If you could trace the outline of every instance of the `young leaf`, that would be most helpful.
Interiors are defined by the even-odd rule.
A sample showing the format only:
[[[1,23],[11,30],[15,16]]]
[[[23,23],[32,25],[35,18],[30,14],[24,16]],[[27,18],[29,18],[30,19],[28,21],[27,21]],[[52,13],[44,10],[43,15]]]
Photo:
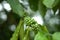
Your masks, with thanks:
[[[34,40],[49,40],[47,38],[43,33],[39,32],[38,32],[35,37]]]
[[[7,0],[9,3],[14,13],[15,13],[22,17],[24,14],[24,10],[20,3],[19,4],[19,0]]]
[[[48,8],[52,8],[56,6],[58,4],[59,0],[43,0],[43,4]]]
[[[60,40],[60,32],[57,32],[52,35],[53,40]]]

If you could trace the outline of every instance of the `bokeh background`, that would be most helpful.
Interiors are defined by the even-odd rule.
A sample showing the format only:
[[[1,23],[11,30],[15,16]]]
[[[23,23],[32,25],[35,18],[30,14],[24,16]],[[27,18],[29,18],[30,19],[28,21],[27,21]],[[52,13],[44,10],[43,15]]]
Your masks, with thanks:
[[[19,0],[20,3],[22,4],[23,7],[24,7],[24,10],[29,13],[32,18],[34,18],[34,20],[36,20],[40,24],[43,25],[44,24],[47,27],[50,33],[54,33],[54,32],[60,31],[60,5],[59,4],[55,7],[55,9],[53,8],[53,9],[49,9],[49,8],[47,8],[46,13],[43,19],[42,15],[40,14],[39,11],[37,10],[37,5],[35,5],[36,3],[35,3],[33,1],[32,2],[28,2],[28,0]],[[0,40],[9,40],[12,37],[12,35],[16,28],[16,27],[19,22],[19,19],[20,19],[19,15],[16,14],[12,11],[12,9],[9,3],[6,0],[0,0]],[[34,3],[34,5],[31,4],[31,3]],[[32,10],[34,10],[33,12]],[[34,6],[35,5],[35,7]],[[57,9],[55,10],[55,9]],[[35,1],[36,2],[36,1]],[[37,11],[36,11],[37,10]],[[30,13],[31,13],[31,14]],[[35,14],[34,14],[35,13]]]

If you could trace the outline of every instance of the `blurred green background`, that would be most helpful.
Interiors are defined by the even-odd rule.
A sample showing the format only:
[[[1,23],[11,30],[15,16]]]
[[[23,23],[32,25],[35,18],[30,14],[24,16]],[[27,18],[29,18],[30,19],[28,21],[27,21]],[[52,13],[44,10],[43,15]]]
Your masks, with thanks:
[[[42,5],[40,5],[38,3],[39,0],[19,0],[20,4],[23,6],[25,11],[29,14],[29,16],[30,16],[35,19],[38,23],[42,25],[45,25],[48,29],[50,33],[53,34],[54,32],[60,32],[60,0],[59,3],[54,7],[53,8],[46,8],[46,6],[44,6],[43,4]],[[11,37],[12,37],[12,35],[14,32],[18,23],[19,23],[20,18],[22,18],[18,15],[12,11],[12,9],[9,3],[6,0],[0,0],[0,40],[10,40]],[[41,12],[40,9],[42,10],[43,9],[42,13],[44,13],[45,12],[45,14],[41,14]],[[43,5],[42,9],[41,8],[40,6],[42,6]],[[44,8],[46,8],[46,10]],[[48,6],[47,6],[48,7]],[[40,8],[39,7],[40,7]]]

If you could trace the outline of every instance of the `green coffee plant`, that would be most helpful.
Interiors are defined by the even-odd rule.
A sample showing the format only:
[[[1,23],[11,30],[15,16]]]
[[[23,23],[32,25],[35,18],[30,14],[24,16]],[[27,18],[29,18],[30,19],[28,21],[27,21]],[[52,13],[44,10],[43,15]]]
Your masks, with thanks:
[[[10,40],[18,40],[19,39],[19,40],[30,40],[29,34],[31,30],[34,31],[35,34],[34,40],[54,40],[53,38],[54,38],[54,35],[53,36],[49,33],[49,31],[47,30],[47,27],[45,25],[41,25],[37,23],[33,18],[30,17],[29,15],[28,12],[25,11],[24,9],[24,6],[22,6],[23,4],[21,4],[19,3],[19,0],[7,0],[8,2],[11,5],[11,7],[14,13],[16,13],[17,15],[19,15],[20,18],[20,21],[15,31],[13,34]],[[29,4],[31,4],[29,5],[32,11],[37,11],[38,10],[40,13],[42,15],[43,19],[46,13],[46,11],[47,9],[53,9],[60,1],[59,0],[35,0],[35,2],[33,2],[34,0],[28,0]],[[27,27],[24,32],[24,24],[26,24],[26,27]],[[56,40],[60,40],[58,37]],[[37,3],[37,2],[39,2]],[[36,8],[36,7],[38,7]],[[25,14],[25,13],[27,13]],[[55,35],[55,36],[57,36]],[[36,3],[35,3],[36,2]],[[31,14],[32,14],[32,13]],[[27,14],[27,15],[26,14]],[[60,34],[60,33],[59,33]]]

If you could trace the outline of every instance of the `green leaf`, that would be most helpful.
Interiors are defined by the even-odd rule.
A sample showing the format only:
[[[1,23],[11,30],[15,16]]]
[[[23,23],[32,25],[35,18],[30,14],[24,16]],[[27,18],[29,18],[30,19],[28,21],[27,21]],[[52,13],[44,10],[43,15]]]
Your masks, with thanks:
[[[24,10],[20,3],[19,4],[19,0],[7,0],[11,7],[14,13],[15,13],[22,17],[23,15],[24,17]]]
[[[52,35],[53,40],[60,40],[60,32],[57,32]]]
[[[39,11],[43,18],[45,16],[46,12],[46,7],[43,5],[42,0],[39,0],[39,4],[38,7]]]
[[[49,40],[47,38],[43,33],[39,32],[38,32],[35,37],[34,40]]]
[[[43,0],[43,4],[48,8],[52,8],[56,6],[58,4],[59,0]]]
[[[40,0],[29,0],[29,4],[31,9],[34,11],[38,10],[38,1]]]

